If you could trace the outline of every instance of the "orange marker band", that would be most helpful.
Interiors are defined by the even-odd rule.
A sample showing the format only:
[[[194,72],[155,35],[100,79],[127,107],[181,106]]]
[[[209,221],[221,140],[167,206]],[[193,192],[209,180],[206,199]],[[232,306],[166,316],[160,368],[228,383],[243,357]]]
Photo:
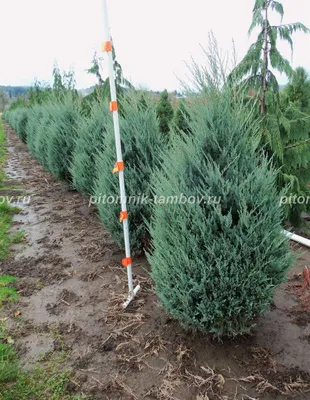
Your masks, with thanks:
[[[111,101],[110,104],[110,112],[118,111],[118,102],[116,101]]]
[[[126,219],[128,218],[128,212],[126,211],[121,211],[120,216],[120,222],[122,222]]]
[[[105,52],[111,52],[112,50],[112,42],[110,41],[105,41],[107,42],[103,42],[102,45],[102,51]]]
[[[114,174],[118,172],[123,171],[125,169],[124,164],[124,162],[122,161],[118,162],[116,162],[113,169],[112,173]]]
[[[128,257],[122,260],[122,264],[124,267],[128,267],[132,262],[132,261],[131,257]]]

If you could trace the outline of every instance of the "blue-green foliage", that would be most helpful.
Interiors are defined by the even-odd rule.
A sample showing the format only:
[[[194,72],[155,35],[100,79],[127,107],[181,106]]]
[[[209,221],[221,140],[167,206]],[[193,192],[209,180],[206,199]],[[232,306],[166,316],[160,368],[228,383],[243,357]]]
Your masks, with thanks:
[[[154,204],[150,229],[153,251],[148,257],[152,267],[152,274],[158,295],[166,309],[183,324],[219,336],[233,336],[248,332],[256,316],[265,311],[273,298],[274,290],[285,278],[286,273],[293,260],[287,239],[282,233],[283,211],[279,205],[280,199],[275,187],[276,173],[264,157],[256,153],[255,142],[257,128],[236,102],[228,90],[226,94],[212,93],[206,102],[201,101],[192,106],[195,111],[190,123],[191,136],[187,138],[176,138],[170,151],[165,155],[162,169],[152,177],[153,190],[157,196],[193,196],[204,201],[191,204]]]
[[[49,169],[48,158],[48,154],[49,140],[50,136],[49,129],[55,117],[54,114],[54,108],[53,103],[48,103],[45,107],[41,107],[41,114],[40,118],[37,122],[37,128],[39,132],[34,139],[34,152],[36,157],[41,164],[47,169]]]
[[[53,97],[48,101],[42,105],[36,104],[27,108],[17,108],[6,113],[5,117],[8,122],[20,135],[22,139],[26,140],[30,151],[46,169],[53,173],[57,179],[71,181],[71,173],[70,171],[73,152],[77,136],[77,127],[79,126],[81,119],[79,99],[72,92],[59,98]]]
[[[48,135],[48,139],[46,164],[49,169],[57,179],[71,181],[71,171],[70,171],[75,144],[77,137],[77,128],[80,122],[81,116],[78,103],[69,98],[52,105],[52,117],[47,126],[46,132],[41,133]]]
[[[109,126],[111,131],[112,118],[108,108],[108,102],[102,102],[100,103],[94,103],[89,116],[82,119],[78,127],[77,139],[72,162],[71,170],[74,187],[79,191],[85,194],[93,194],[94,189],[95,169],[96,157],[98,153],[104,151],[106,132]]]
[[[30,108],[28,114],[27,135],[27,144],[30,151],[34,157],[37,157],[36,147],[37,137],[40,133],[39,126],[45,110],[44,106],[37,105]]]
[[[128,200],[129,218],[129,224],[132,250],[139,252],[148,245],[149,237],[146,221],[150,221],[151,213],[151,206],[149,201],[139,202],[139,196],[151,197],[151,174],[155,167],[159,167],[160,163],[158,156],[161,149],[166,146],[166,141],[159,129],[155,106],[149,102],[147,108],[140,107],[139,96],[130,93],[123,101],[124,117],[120,117],[120,123],[123,154],[123,159],[125,163],[125,174],[126,192]],[[118,175],[111,173],[116,160],[116,155],[113,126],[107,129],[105,147],[98,157],[97,170],[98,174],[95,193],[98,201],[98,207],[101,220],[119,246],[123,248],[123,228],[119,221],[120,203],[116,202],[109,204],[104,203],[104,197],[112,196],[115,198],[119,197],[119,184]]]
[[[7,121],[12,127],[23,141],[26,142],[27,138],[27,129],[28,113],[29,109],[25,107],[20,107],[22,108],[17,108],[12,111],[4,113],[4,117]]]

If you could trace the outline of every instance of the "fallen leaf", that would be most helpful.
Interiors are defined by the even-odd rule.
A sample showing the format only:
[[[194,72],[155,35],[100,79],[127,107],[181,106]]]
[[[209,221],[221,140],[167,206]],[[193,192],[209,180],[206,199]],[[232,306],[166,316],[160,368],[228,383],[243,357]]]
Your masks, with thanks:
[[[223,376],[224,375],[218,374],[217,377],[218,383],[217,381],[216,386],[221,390],[222,390],[225,384],[225,380]]]
[[[17,311],[15,312],[14,312],[13,316],[16,317],[20,315],[21,315],[21,311]]]

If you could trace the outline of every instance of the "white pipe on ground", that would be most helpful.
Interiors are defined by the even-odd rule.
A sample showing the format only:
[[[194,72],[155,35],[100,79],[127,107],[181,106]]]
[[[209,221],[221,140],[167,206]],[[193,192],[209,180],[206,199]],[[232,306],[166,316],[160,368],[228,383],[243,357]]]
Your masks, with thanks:
[[[305,246],[310,247],[310,240],[308,239],[293,233],[289,232],[285,230],[283,230],[283,233],[292,240]]]

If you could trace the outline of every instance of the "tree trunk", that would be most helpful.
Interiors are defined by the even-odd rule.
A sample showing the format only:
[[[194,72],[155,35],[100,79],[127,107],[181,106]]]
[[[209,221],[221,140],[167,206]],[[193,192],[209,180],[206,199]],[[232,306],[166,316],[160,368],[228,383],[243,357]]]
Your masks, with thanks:
[[[262,87],[261,106],[261,114],[265,114],[265,102],[267,87],[267,81],[268,59],[268,8],[269,4],[267,0],[265,2],[265,11],[264,32],[264,40],[263,57],[263,61],[262,82]]]

